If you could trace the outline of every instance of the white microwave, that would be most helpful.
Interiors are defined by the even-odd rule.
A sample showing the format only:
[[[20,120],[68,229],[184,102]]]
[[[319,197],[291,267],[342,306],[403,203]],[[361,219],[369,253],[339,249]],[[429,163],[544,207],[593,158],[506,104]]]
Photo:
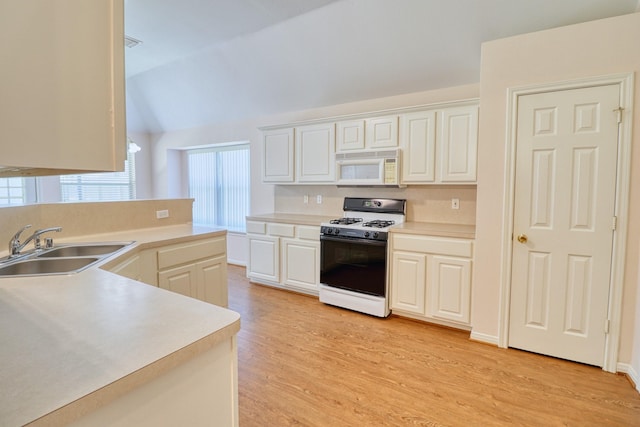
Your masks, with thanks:
[[[394,150],[372,151],[367,151],[347,153],[336,153],[336,163],[337,185],[350,186],[400,186],[400,149],[392,149]]]

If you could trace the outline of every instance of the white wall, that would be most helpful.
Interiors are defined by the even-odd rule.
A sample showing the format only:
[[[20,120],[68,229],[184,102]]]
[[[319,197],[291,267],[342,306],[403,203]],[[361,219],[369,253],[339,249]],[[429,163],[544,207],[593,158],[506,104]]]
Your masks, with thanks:
[[[135,154],[136,174],[136,195],[137,199],[152,199],[151,166],[152,151],[150,141],[150,137],[147,133],[129,132],[127,136],[141,148],[141,151]]]
[[[477,233],[473,285],[473,310],[472,317],[473,333],[497,339],[499,335],[501,296],[501,274],[503,266],[499,254],[503,251],[501,234],[504,220],[505,198],[507,103],[507,90],[527,85],[557,82],[620,73],[636,72],[636,80],[640,69],[640,13],[622,16],[494,41],[483,44],[480,87],[481,99],[477,208]],[[638,263],[640,232],[640,222],[631,220],[628,229],[628,241],[624,285],[624,299],[619,362],[632,363],[635,370],[640,373],[640,327],[636,327],[636,297],[639,280]],[[635,149],[632,154],[631,194],[629,218],[640,218],[640,150]],[[633,146],[640,147],[640,82],[636,82],[635,105]]]

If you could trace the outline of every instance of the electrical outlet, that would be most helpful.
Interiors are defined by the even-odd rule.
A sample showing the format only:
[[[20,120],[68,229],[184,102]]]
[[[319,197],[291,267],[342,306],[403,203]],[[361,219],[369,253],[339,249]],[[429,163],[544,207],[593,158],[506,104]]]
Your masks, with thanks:
[[[160,210],[156,211],[156,217],[157,219],[168,218],[169,216],[169,211],[167,210]]]
[[[304,204],[308,204],[309,202],[309,196],[305,194],[303,197],[303,200]]]
[[[451,201],[451,209],[459,209],[459,206],[460,202],[458,198],[452,198]]]
[[[316,203],[318,204],[322,204],[322,195],[317,195],[316,198]]]

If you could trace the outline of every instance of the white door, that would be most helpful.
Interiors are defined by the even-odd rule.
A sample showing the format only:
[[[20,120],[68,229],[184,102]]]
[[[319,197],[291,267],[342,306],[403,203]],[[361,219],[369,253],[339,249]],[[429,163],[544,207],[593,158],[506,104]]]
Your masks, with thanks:
[[[617,154],[618,127],[616,110],[619,106],[619,87],[615,85],[602,86],[520,96],[518,103],[514,221],[509,346],[603,367],[606,330],[608,326],[608,302],[612,253]]]

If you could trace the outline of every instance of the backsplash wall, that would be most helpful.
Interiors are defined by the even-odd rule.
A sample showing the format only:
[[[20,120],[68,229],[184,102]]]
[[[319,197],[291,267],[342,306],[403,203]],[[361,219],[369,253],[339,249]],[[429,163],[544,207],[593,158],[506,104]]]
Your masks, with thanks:
[[[0,208],[0,241],[8,243],[11,238],[19,229],[28,224],[32,224],[32,229],[25,231],[23,238],[28,236],[37,229],[58,226],[62,226],[62,232],[51,236],[60,238],[105,233],[116,231],[191,223],[193,199],[156,199],[113,202],[93,202],[38,204]],[[169,210],[169,218],[156,219],[156,212],[159,210]],[[0,254],[5,251],[0,247]]]
[[[317,215],[343,216],[342,204],[344,197],[373,197],[407,199],[407,221],[466,224],[475,226],[476,209],[476,186],[471,185],[463,186],[412,186],[404,188],[343,187],[321,185],[315,186],[299,185],[276,185],[275,190],[275,211],[282,213],[295,213]],[[460,209],[451,209],[451,198],[456,198],[460,200]],[[319,194],[322,198],[322,203],[318,205],[317,200]],[[304,195],[308,195],[308,203],[304,203]]]

